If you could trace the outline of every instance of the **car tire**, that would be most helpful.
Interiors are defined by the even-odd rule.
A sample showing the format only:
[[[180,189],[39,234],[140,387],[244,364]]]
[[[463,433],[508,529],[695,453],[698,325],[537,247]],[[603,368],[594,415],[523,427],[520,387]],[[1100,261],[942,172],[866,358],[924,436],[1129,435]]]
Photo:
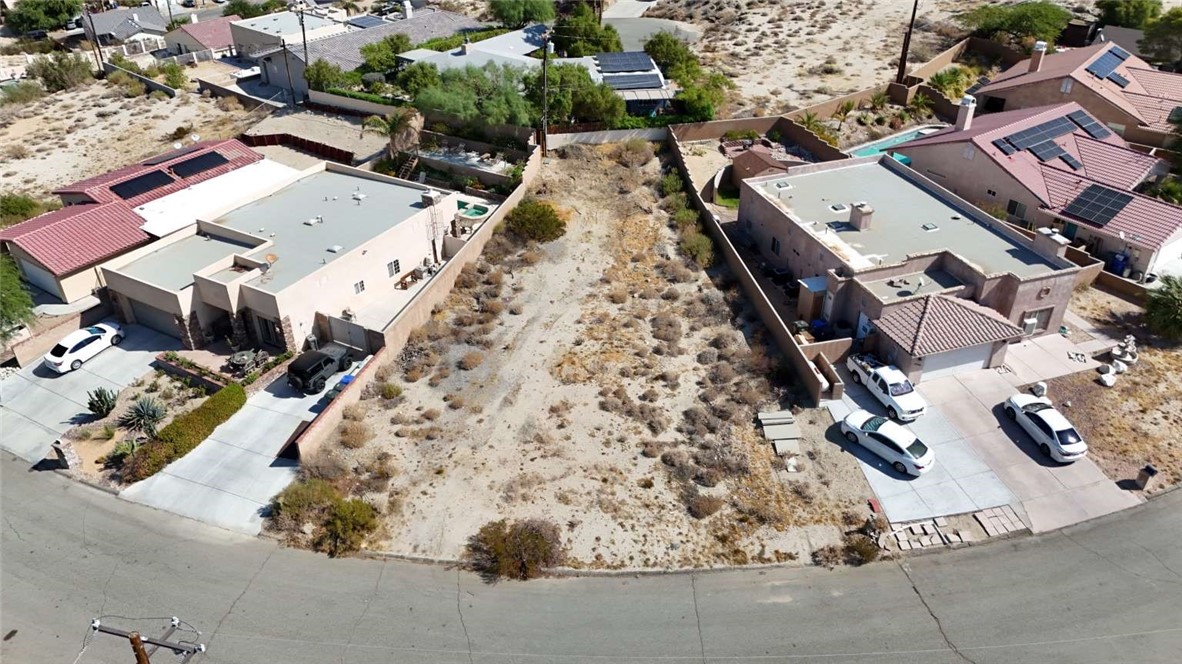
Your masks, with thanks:
[[[353,358],[349,355],[345,355],[340,362],[340,371],[347,371],[351,368],[353,364]]]
[[[80,369],[83,364],[81,360],[74,360],[70,366],[72,371],[76,371]]]
[[[316,378],[312,385],[312,393],[320,393],[325,389],[326,383],[323,378]]]
[[[860,376],[857,372],[854,372],[850,375],[852,375],[852,379],[854,383],[860,385],[862,384],[862,380]]]
[[[1008,418],[1012,421],[1016,421],[1017,415],[1015,410],[1011,407],[1007,406],[1005,409],[1005,413]]]
[[[302,391],[304,387],[303,381],[297,377],[289,377],[288,382],[291,387],[298,391]]]
[[[852,431],[845,432],[845,437],[850,443],[854,444],[858,444],[859,442],[857,435]]]
[[[111,339],[111,346],[118,346],[123,340],[122,335],[116,334]]]
[[[893,407],[888,407],[887,412],[890,419],[895,420],[899,420],[898,411]]]
[[[896,472],[905,475],[909,474],[907,471],[907,467],[901,462],[893,462],[892,466]]]
[[[1052,458],[1050,446],[1044,443],[1039,446],[1042,454],[1048,458]]]

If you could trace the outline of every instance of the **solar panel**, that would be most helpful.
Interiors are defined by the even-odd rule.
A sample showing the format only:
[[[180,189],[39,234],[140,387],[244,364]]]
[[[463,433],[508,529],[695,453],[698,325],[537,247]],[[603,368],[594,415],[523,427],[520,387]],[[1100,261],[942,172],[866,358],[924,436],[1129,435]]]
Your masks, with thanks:
[[[1111,53],[1122,61],[1126,60],[1131,55],[1122,48],[1114,44],[1109,51]]]
[[[180,157],[203,148],[200,146],[189,146],[189,147],[160,154],[142,162],[143,165],[157,165]]]
[[[990,82],[990,79],[984,76],[980,76],[974,84],[964,91],[966,95],[971,95],[975,94],[978,90],[986,85]]]
[[[1030,151],[1042,162],[1046,162],[1065,154],[1064,150],[1058,145],[1052,141],[1048,140],[1030,147]]]
[[[1093,138],[1100,139],[1108,137],[1111,132],[1085,112],[1081,110],[1072,112],[1068,116],[1070,119]]]
[[[639,75],[624,75],[604,76],[602,80],[615,90],[633,90],[640,89],[661,88],[662,86],[660,77],[655,74],[643,74]]]
[[[654,70],[654,64],[649,56],[642,52],[623,52],[621,53],[601,53],[595,56],[601,72],[606,73],[639,72]]]
[[[130,199],[168,185],[174,182],[173,178],[161,170],[154,170],[145,174],[110,187],[111,191],[124,200]]]
[[[1113,190],[1101,185],[1090,185],[1073,200],[1064,210],[1065,214],[1099,226],[1103,226],[1110,222],[1133,199],[1132,195]]]
[[[1129,80],[1122,76],[1114,72],[1115,73],[1110,73],[1107,77],[1107,79],[1117,84],[1119,87],[1124,88],[1128,86]]]
[[[363,15],[350,18],[347,22],[354,26],[364,29],[380,26],[388,23],[379,17],[370,15]]]
[[[1004,139],[997,139],[991,142],[995,147],[1002,151],[1006,155],[1011,155],[1017,151],[1009,142]]]
[[[1016,149],[1022,150],[1054,138],[1073,132],[1075,128],[1075,124],[1065,116],[1055,119],[1005,137]]]
[[[216,152],[211,152],[180,162],[172,166],[170,170],[178,177],[185,178],[213,169],[229,162],[227,158]]]
[[[1128,58],[1130,54],[1117,46],[1113,46],[1086,68],[1086,71],[1101,79],[1108,78],[1122,62]]]
[[[1059,158],[1070,166],[1074,170],[1079,170],[1083,168],[1082,163],[1078,161],[1075,157],[1067,153],[1059,155]]]

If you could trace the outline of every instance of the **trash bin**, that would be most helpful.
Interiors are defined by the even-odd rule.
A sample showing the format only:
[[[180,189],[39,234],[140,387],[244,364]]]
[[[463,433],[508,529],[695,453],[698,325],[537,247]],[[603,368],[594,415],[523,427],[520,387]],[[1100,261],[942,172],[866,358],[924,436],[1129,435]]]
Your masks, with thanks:
[[[1140,470],[1136,480],[1137,487],[1141,490],[1145,490],[1150,482],[1159,472],[1152,464],[1148,464]]]

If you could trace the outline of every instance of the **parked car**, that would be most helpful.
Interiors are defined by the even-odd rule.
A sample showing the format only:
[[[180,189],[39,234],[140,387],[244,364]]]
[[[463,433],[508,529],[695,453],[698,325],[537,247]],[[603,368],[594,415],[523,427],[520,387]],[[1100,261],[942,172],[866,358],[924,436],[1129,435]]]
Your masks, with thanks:
[[[125,336],[119,324],[104,322],[96,325],[75,331],[66,336],[47,353],[43,359],[45,365],[57,373],[62,374],[79,369],[87,361],[109,347],[119,345]]]
[[[925,400],[915,390],[914,386],[898,368],[884,363],[871,354],[850,354],[847,360],[847,366],[855,383],[865,385],[873,396],[885,406],[891,419],[903,421],[912,421],[925,414],[927,405]]]
[[[1088,447],[1082,437],[1065,416],[1055,409],[1050,399],[1022,393],[1018,393],[1008,398],[1005,404],[1005,411],[1008,418],[1018,423],[1033,439],[1043,454],[1061,463],[1071,463],[1086,456]]]
[[[888,419],[861,409],[848,414],[841,424],[841,431],[851,443],[859,444],[885,460],[900,474],[919,476],[932,468],[935,461],[934,452],[921,441],[907,428]]]
[[[298,391],[315,394],[323,391],[329,378],[339,371],[346,371],[352,366],[353,360],[347,348],[335,345],[329,345],[317,350],[307,351],[295,359],[288,367],[287,374],[288,384]]]

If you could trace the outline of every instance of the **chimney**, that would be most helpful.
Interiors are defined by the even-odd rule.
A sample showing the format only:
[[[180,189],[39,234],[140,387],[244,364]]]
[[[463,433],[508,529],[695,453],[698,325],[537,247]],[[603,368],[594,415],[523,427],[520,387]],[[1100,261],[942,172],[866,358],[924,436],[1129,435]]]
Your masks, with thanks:
[[[133,12],[131,16],[132,16],[132,21],[138,24],[139,23],[138,14]]]
[[[198,15],[195,11],[194,13],[190,14],[191,23],[195,24],[198,23]]]
[[[868,203],[862,203],[851,206],[849,223],[856,229],[860,231],[865,230],[869,228],[874,210]]]
[[[404,0],[402,4],[404,19],[411,19],[413,16],[413,8],[410,0]]]
[[[976,102],[975,97],[965,94],[959,104],[955,127],[957,131],[964,131],[970,129],[975,112]]]
[[[1033,52],[1030,59],[1029,72],[1033,73],[1040,71],[1043,59],[1046,53],[1047,47],[1047,43],[1044,41],[1037,41],[1034,46]]]
[[[1050,227],[1038,228],[1033,241],[1035,251],[1044,255],[1053,255],[1061,258],[1065,257],[1066,250],[1070,241],[1065,237],[1057,233],[1055,229]]]

